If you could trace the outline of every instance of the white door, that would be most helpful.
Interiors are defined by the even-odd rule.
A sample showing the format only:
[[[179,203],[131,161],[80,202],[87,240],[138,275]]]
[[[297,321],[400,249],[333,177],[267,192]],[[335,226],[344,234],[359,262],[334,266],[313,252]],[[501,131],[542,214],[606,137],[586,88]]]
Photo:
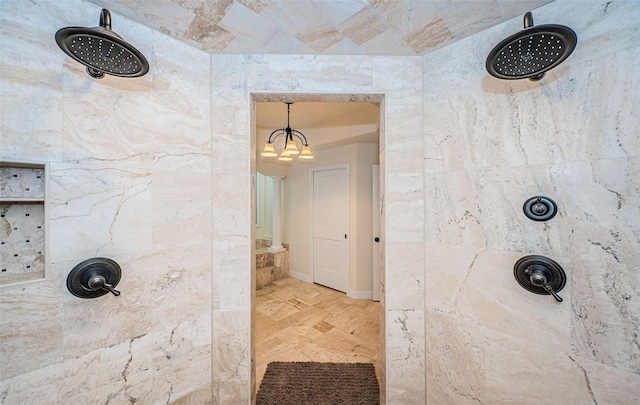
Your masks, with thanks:
[[[381,214],[380,209],[379,178],[379,165],[373,165],[372,170],[372,229],[373,233],[372,238],[372,266],[373,288],[373,301],[379,301],[380,285],[380,218]]]
[[[315,169],[313,173],[313,282],[347,293],[349,285],[349,191],[348,168],[342,167],[331,169],[321,170]]]

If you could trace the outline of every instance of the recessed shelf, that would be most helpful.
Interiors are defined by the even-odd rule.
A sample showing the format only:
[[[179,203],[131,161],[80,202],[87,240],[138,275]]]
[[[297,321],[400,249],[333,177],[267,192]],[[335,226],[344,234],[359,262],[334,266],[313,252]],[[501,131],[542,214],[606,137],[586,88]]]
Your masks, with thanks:
[[[21,198],[13,197],[15,198],[5,197],[0,197],[0,203],[19,202],[43,202],[46,200],[43,198]]]
[[[45,279],[47,263],[46,257],[47,245],[45,228],[46,220],[46,164],[0,162],[0,286],[4,286]]]

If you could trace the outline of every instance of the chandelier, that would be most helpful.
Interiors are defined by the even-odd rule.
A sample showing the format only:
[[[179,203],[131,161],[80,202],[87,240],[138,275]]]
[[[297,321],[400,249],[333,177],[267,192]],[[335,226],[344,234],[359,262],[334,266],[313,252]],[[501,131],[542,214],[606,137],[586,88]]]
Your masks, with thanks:
[[[297,155],[301,159],[311,159],[314,157],[308,144],[306,137],[299,131],[292,129],[289,124],[290,106],[293,102],[286,102],[287,106],[287,127],[275,130],[270,134],[261,154],[262,156],[271,157],[278,156],[278,160],[285,161],[292,161],[292,155]],[[284,146],[279,155],[275,148],[274,142],[281,135],[285,135]],[[301,149],[298,149],[296,138],[300,141]]]

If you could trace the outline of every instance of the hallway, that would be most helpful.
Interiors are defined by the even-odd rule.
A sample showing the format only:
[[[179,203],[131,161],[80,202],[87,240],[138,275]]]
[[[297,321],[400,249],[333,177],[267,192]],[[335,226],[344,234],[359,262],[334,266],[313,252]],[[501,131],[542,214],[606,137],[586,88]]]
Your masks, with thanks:
[[[379,331],[380,303],[369,300],[357,300],[348,297],[343,293],[315,284],[311,284],[292,278],[285,278],[256,291],[255,318],[257,388],[261,382],[268,363],[274,361],[360,362],[374,363],[379,380]]]

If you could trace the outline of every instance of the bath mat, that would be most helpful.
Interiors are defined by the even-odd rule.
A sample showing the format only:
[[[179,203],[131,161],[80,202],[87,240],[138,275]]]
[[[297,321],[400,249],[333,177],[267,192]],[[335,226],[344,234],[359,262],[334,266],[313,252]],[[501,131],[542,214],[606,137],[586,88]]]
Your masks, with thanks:
[[[272,362],[267,365],[265,374],[257,394],[257,405],[379,405],[379,387],[373,363],[331,363],[309,362]]]

